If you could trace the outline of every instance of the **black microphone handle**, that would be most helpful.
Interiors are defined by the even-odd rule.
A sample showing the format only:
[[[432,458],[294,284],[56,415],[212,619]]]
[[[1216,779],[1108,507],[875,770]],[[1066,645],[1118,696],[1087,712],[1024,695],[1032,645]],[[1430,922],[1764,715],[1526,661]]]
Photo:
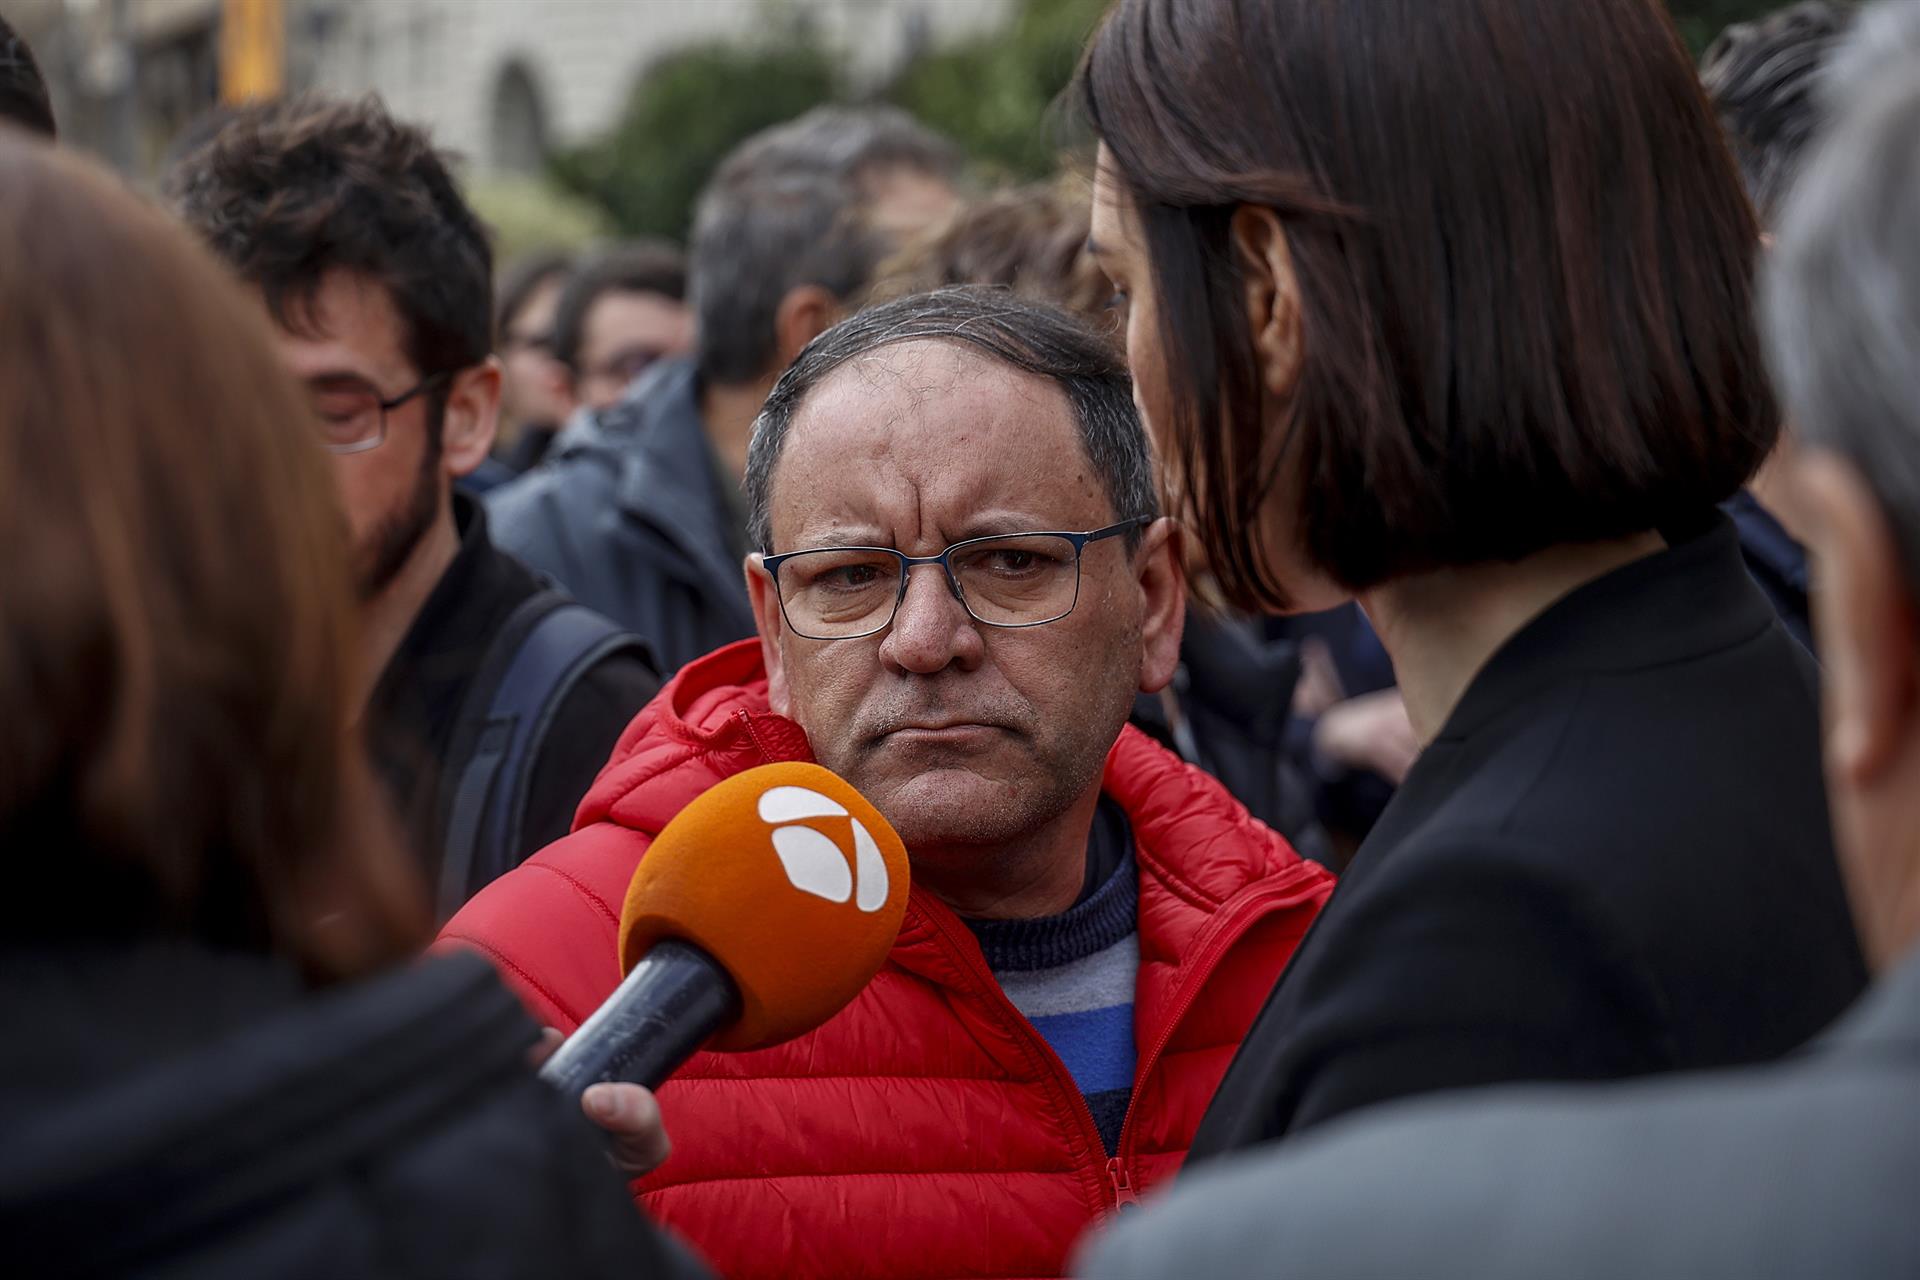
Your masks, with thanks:
[[[538,1072],[541,1079],[575,1098],[596,1082],[620,1081],[656,1088],[713,1035],[740,1016],[740,999],[735,984],[722,967],[696,946],[680,941],[665,939],[648,950],[614,992],[555,1052]]]

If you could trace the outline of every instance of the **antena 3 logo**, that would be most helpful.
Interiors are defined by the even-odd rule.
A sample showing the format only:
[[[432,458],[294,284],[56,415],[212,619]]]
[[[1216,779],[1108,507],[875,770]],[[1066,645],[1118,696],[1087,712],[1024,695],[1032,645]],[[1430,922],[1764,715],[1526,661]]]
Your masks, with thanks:
[[[876,912],[886,903],[890,887],[887,869],[879,848],[866,827],[840,803],[821,793],[798,786],[779,786],[764,792],[757,804],[759,817],[772,828],[771,839],[787,876],[795,888],[838,904],[851,900],[862,913]],[[848,818],[855,846],[852,864],[837,842],[813,827],[794,824],[810,818]]]

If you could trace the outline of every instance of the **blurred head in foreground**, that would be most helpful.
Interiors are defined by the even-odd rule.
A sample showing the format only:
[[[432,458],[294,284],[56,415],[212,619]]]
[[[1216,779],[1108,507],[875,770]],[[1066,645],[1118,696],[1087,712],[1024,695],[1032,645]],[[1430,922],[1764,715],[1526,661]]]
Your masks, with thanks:
[[[0,378],[11,391],[0,414],[0,539],[19,553],[0,559],[0,719],[0,841],[19,856],[0,914],[0,938],[24,946],[162,935],[290,956],[315,973],[346,976],[403,954],[425,922],[349,727],[354,655],[346,539],[305,399],[279,366],[252,304],[187,234],[89,163],[13,134],[0,135],[0,298]]]
[[[1773,367],[1798,431],[1789,483],[1819,567],[1814,614],[1822,647],[1828,781],[1840,857],[1868,958],[1883,969],[1920,943],[1920,616],[1920,5],[1881,5],[1866,15],[1847,55],[1862,73],[1836,75],[1831,86],[1836,124],[1785,206],[1776,247],[1768,262],[1765,312]]]

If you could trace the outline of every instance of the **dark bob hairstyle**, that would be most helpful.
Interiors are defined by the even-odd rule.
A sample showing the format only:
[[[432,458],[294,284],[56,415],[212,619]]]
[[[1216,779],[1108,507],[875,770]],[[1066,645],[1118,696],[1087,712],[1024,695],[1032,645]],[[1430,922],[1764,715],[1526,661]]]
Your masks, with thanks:
[[[1078,82],[1079,100],[1137,211],[1154,280],[1174,421],[1157,424],[1198,534],[1224,587],[1242,605],[1287,608],[1289,594],[1250,528],[1276,530],[1274,510],[1288,512],[1307,559],[1350,592],[1436,568],[1519,559],[1551,545],[1697,526],[1758,467],[1780,430],[1753,320],[1752,273],[1759,231],[1685,50],[1658,0],[1122,0],[1090,45]],[[1270,207],[1285,223],[1305,348],[1301,377],[1277,415],[1268,409],[1249,331],[1230,219],[1241,205]]]

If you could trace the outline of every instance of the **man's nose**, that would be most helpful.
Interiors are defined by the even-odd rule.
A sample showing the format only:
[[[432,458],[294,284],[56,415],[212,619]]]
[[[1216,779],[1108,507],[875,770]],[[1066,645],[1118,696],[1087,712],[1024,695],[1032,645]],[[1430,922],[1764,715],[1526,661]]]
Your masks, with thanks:
[[[880,647],[881,658],[891,669],[918,674],[932,674],[956,664],[968,670],[978,665],[984,650],[979,628],[955,594],[944,571],[936,564],[909,569],[906,589],[891,626]]]

